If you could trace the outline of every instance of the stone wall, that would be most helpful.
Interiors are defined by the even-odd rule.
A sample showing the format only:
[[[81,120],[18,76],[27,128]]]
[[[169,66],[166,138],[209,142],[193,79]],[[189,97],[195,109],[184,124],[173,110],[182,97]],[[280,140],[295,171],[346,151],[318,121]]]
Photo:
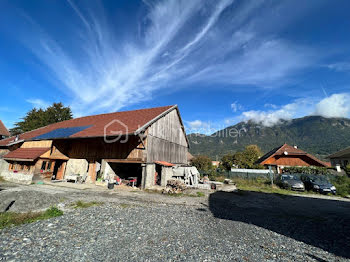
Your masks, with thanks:
[[[0,176],[5,180],[11,182],[25,184],[31,184],[33,176],[33,174],[30,174],[18,172],[16,173],[12,171],[9,171],[9,163],[3,159],[0,159]]]
[[[1,177],[7,181],[13,182],[16,183],[27,184],[31,184],[33,176],[33,174],[20,173],[20,172],[15,173],[11,171],[4,171],[1,173]]]
[[[0,159],[0,175],[1,177],[2,172],[6,172],[9,171],[9,163],[3,159]]]

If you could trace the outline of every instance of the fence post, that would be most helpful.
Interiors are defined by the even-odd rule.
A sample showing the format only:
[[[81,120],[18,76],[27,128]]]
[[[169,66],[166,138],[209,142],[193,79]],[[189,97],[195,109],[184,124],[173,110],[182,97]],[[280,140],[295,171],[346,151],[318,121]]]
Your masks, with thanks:
[[[270,164],[269,166],[269,170],[271,182],[271,185],[273,185],[273,177],[272,168]]]

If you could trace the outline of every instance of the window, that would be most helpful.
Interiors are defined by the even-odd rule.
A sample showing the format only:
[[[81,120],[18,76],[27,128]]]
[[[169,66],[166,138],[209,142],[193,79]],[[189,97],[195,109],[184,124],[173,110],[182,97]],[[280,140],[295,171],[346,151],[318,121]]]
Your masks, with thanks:
[[[348,160],[344,160],[344,166],[345,168],[348,164]]]
[[[44,161],[42,163],[41,170],[46,170],[46,163],[48,162]]]

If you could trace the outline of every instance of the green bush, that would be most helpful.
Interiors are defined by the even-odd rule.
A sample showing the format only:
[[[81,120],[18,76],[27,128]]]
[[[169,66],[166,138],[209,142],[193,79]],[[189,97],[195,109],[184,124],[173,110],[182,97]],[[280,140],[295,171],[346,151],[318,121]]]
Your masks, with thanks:
[[[350,164],[349,164],[345,167],[345,171],[348,176],[350,176]]]
[[[328,169],[324,167],[319,167],[309,166],[307,167],[285,167],[283,170],[288,173],[304,174],[317,175],[325,175],[329,173]]]
[[[349,196],[350,194],[350,178],[344,175],[345,176],[339,176],[335,177],[331,180],[332,184],[336,187],[337,193],[337,195],[344,197]]]
[[[63,215],[63,211],[58,208],[54,206],[51,207],[45,211],[43,215],[48,218],[53,217],[57,217]]]

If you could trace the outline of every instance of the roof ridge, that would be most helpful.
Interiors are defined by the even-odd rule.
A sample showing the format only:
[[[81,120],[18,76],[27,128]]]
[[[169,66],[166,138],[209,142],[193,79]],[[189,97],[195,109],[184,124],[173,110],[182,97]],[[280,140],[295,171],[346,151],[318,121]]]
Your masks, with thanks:
[[[4,124],[0,118],[0,135],[10,136],[10,132],[9,131]]]
[[[74,118],[69,120],[65,120],[65,121],[78,120],[76,119],[81,119],[94,116],[101,116],[114,114],[119,113],[124,113],[138,111],[150,110],[155,109],[166,108],[170,108],[175,106],[177,105],[169,105],[167,106],[154,107],[148,108],[144,108],[132,110],[118,111],[107,113],[98,114],[94,115],[90,115]],[[63,122],[65,122],[64,121],[60,121]]]

